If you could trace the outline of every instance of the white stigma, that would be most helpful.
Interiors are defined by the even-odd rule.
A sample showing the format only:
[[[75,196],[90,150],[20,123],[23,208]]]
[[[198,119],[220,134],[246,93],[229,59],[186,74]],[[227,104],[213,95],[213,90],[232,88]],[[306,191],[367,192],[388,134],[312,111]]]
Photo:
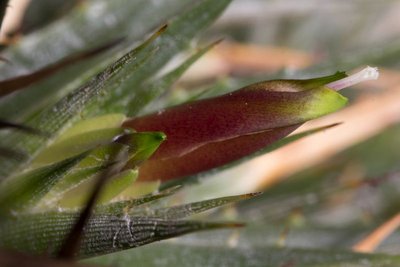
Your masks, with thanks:
[[[365,81],[378,79],[379,75],[379,73],[378,68],[374,67],[371,67],[367,66],[367,67],[360,71],[354,74],[347,77],[330,83],[326,85],[328,87],[334,90],[338,91],[344,88],[346,88]]]

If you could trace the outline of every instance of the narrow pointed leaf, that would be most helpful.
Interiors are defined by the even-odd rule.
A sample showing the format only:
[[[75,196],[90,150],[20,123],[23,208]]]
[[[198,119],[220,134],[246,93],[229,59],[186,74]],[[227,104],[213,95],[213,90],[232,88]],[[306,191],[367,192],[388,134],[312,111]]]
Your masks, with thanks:
[[[135,103],[136,99],[131,100],[131,103],[128,104],[128,114],[134,114],[138,113],[143,106],[144,103],[149,103],[154,97],[159,95],[167,89],[171,87],[173,83],[177,81],[190,66],[221,41],[217,41],[205,47],[200,49],[195,53],[187,59],[180,65],[159,79],[142,85],[142,87],[148,89],[139,91],[138,97],[139,97],[141,101],[141,105],[136,105]]]
[[[115,0],[111,2],[107,0],[97,0],[95,4],[91,3],[74,9],[71,14],[62,18],[56,23],[50,25],[44,29],[31,35],[25,36],[19,45],[6,51],[11,60],[18,63],[17,68],[29,69],[38,69],[44,65],[50,65],[59,59],[75,53],[92,47],[101,40],[105,42],[109,42],[123,36],[129,36],[131,41],[139,41],[143,38],[143,34],[147,33],[177,14],[195,1],[182,2],[178,0],[171,0],[167,3],[161,2],[151,2],[144,0],[131,1],[121,0]],[[2,68],[0,72],[2,75],[7,74],[10,78],[15,69]],[[116,18],[111,24],[109,20],[104,19],[107,15]],[[30,51],[26,49],[29,44]],[[97,16],[93,17],[95,11]],[[30,52],[35,50],[35,54]]]
[[[13,63],[12,65],[0,64],[0,76],[4,79],[20,75],[20,70],[36,70],[51,64],[69,55],[92,49],[97,46],[99,41],[108,42],[122,36],[128,36],[129,40],[120,45],[127,51],[138,42],[143,41],[144,34],[149,32],[180,12],[184,8],[190,6],[195,0],[184,1],[176,0],[151,2],[146,0],[129,1],[123,0],[100,0],[84,6],[76,8],[67,16],[31,35],[25,36],[16,45],[4,50],[3,55]],[[121,51],[109,51],[87,61],[71,66],[61,73],[57,73],[52,77],[32,86],[27,90],[16,92],[0,99],[0,114],[4,118],[25,123],[35,114],[46,107],[53,104],[68,93],[87,82],[90,77],[100,72],[104,67],[118,59]],[[107,18],[114,18],[112,24]],[[102,19],[93,18],[94,13],[97,17]]]
[[[62,99],[56,104],[40,113],[31,123],[36,126],[41,130],[52,134],[54,138],[47,140],[32,138],[27,138],[23,136],[15,135],[9,136],[5,141],[18,147],[24,147],[30,155],[34,156],[44,148],[44,146],[49,145],[59,133],[66,129],[69,123],[76,121],[84,110],[89,105],[93,105],[96,101],[105,96],[108,92],[111,80],[120,79],[126,76],[128,71],[132,71],[145,62],[155,49],[152,49],[138,58],[138,53],[151,43],[161,32],[157,32],[145,42],[122,57],[117,61],[109,66],[85,85],[77,89]],[[0,175],[4,176],[8,176],[26,163],[26,161],[2,161],[0,164]]]
[[[108,115],[96,117],[80,121],[67,130],[57,138],[52,145],[41,151],[31,164],[33,166],[40,166],[59,161],[97,147],[111,142],[115,138],[123,134],[127,134],[129,131],[125,129],[119,128],[125,117],[123,114],[108,114]]]
[[[162,67],[174,54],[187,46],[194,35],[207,26],[220,14],[229,3],[229,0],[218,1],[217,5],[214,1],[204,0],[189,8],[189,11],[183,13],[172,22],[169,29],[162,35],[161,40],[149,45],[155,39],[150,37],[150,40],[112,65],[96,79],[66,97],[53,107],[42,112],[37,116],[29,121],[32,126],[40,125],[41,129],[56,135],[66,129],[69,124],[78,119],[78,115],[85,110],[90,114],[99,114],[100,112],[108,112],[115,109],[106,108],[106,104],[107,100],[113,99],[112,103],[119,105],[110,94],[112,90],[114,96],[118,95],[120,101],[125,102],[125,107],[122,111],[126,110],[126,104],[130,102],[128,96],[135,97],[131,90],[136,87]],[[21,146],[27,147],[27,152],[33,157],[47,145],[52,143],[53,139],[45,141],[29,138],[28,140],[18,136],[13,136],[9,138],[4,138],[4,141]],[[5,161],[0,163],[0,176],[10,176],[19,170],[26,162]],[[104,101],[105,105],[91,105],[95,102],[99,104]],[[147,60],[146,66],[140,67]],[[201,16],[206,12],[208,16]],[[101,95],[105,92],[107,96]],[[130,61],[131,57],[135,59]],[[118,75],[115,74],[120,71]]]
[[[127,133],[128,131],[126,129],[118,128],[110,128],[106,129],[96,130],[79,134],[55,143],[55,144],[44,150],[36,157],[32,163],[32,167],[37,167],[47,165],[56,162],[60,161],[67,158],[72,157],[85,151],[93,149],[100,146],[108,144],[112,142],[113,138]]]
[[[97,130],[101,130],[105,129],[116,128],[120,126],[126,117],[124,114],[120,114],[114,113],[116,114],[108,114],[103,116],[99,116],[87,119],[80,121],[69,128],[59,136],[59,139],[55,143],[84,133],[91,132]]]
[[[45,136],[46,134],[38,130],[28,126],[21,124],[11,122],[3,120],[0,120],[0,129],[6,129],[8,128],[18,130],[27,133],[32,134]]]
[[[121,144],[113,143],[106,145],[92,151],[86,152],[89,154],[83,158],[75,167],[71,172],[64,176],[45,197],[42,201],[48,205],[56,201],[62,197],[64,193],[78,186],[86,180],[101,172],[103,170],[109,166],[109,164],[124,164],[124,162],[110,162],[109,159],[118,152],[123,149],[128,155],[129,147]]]
[[[174,186],[154,194],[150,194],[142,197],[129,200],[118,201],[107,204],[97,206],[95,210],[96,213],[111,214],[120,215],[131,209],[134,209],[139,206],[145,204],[170,196],[177,192],[182,186]]]
[[[157,193],[160,187],[161,182],[159,181],[152,181],[148,182],[144,181],[136,181],[134,186],[126,188],[125,190],[118,195],[119,196],[112,201],[121,201],[130,200],[138,198],[140,198],[145,195],[149,195]]]
[[[129,186],[132,186],[134,182],[137,177],[137,170],[127,170],[110,178],[104,186],[98,199],[96,203],[99,204],[106,203],[116,196]],[[93,187],[97,177],[92,177],[91,179],[87,180],[81,184],[77,187],[70,190],[64,193],[61,199],[57,202],[57,206],[59,206],[64,209],[67,208],[82,208],[86,202]]]
[[[74,259],[76,254],[79,250],[83,236],[84,228],[87,224],[98,199],[102,192],[104,186],[110,178],[120,172],[123,165],[117,164],[111,164],[115,162],[119,163],[120,161],[125,162],[128,155],[123,146],[118,152],[111,156],[108,160],[109,165],[99,176],[96,180],[91,191],[84,208],[80,213],[78,218],[63,242],[57,254],[58,258],[70,259]]]
[[[74,168],[57,183],[54,187],[44,198],[38,207],[53,206],[59,202],[68,191],[72,193],[71,189],[82,190],[78,188],[84,182],[98,174],[110,164],[117,164],[123,166],[129,161],[133,169],[141,162],[148,158],[164,139],[164,135],[160,133],[135,133],[123,135],[115,142],[103,146],[93,150]],[[120,160],[117,162],[110,162],[110,158],[122,149],[124,149],[127,153],[125,161]],[[126,177],[128,182],[130,175]],[[121,192],[124,188],[120,188]]]
[[[210,0],[196,1],[193,5],[170,22],[167,30],[150,46],[146,49],[151,49],[155,47],[159,48],[152,59],[144,66],[140,68],[122,84],[114,90],[114,96],[111,97],[104,103],[102,112],[122,112],[129,111],[128,115],[133,116],[148,104],[149,97],[154,97],[163,92],[163,90],[150,91],[147,87],[142,87],[143,82],[147,80],[160,70],[172,57],[189,46],[190,41],[193,37],[212,23],[223,11],[227,7],[231,1],[227,0],[214,1]],[[134,94],[132,91],[134,87],[138,87]]]
[[[63,177],[78,163],[88,154],[83,154],[50,166],[41,168],[27,173],[15,178],[7,183],[3,183],[0,188],[0,212],[6,214],[12,211],[19,211],[35,204]]]
[[[152,217],[160,218],[165,220],[172,219],[179,219],[187,217],[201,212],[228,204],[252,198],[261,194],[259,193],[251,193],[242,195],[225,197],[207,200],[191,203],[170,207],[155,209],[132,209],[130,214],[136,215]]]
[[[111,48],[120,43],[123,39],[121,38],[91,50],[80,53],[79,54],[70,56],[51,65],[38,70],[32,73],[0,81],[0,97],[7,95],[16,91],[24,88],[32,84],[42,80],[52,75],[68,66],[80,61],[84,60],[97,55]]]
[[[4,147],[0,147],[0,157],[7,158],[5,159],[10,158],[14,160],[23,160],[27,158],[28,156],[27,154],[21,151],[19,151],[12,149]]]
[[[197,231],[230,227],[237,227],[242,225],[233,223],[212,223],[188,221],[163,220],[158,218],[138,217],[127,217],[111,215],[102,215],[92,215],[84,229],[84,234],[78,257],[88,257],[105,254],[140,246],[157,241],[193,232]],[[58,251],[62,242],[74,224],[78,217],[77,213],[59,213],[58,212],[23,216],[0,223],[0,246],[7,248],[11,248],[36,254],[40,254],[46,252],[53,256]]]

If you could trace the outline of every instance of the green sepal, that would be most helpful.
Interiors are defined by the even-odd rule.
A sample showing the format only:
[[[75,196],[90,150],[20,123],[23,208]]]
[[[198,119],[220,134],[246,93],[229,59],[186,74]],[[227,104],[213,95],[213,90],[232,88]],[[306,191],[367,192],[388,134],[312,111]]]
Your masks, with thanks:
[[[126,116],[122,114],[109,114],[80,121],[74,125],[61,135],[53,144],[42,151],[37,156],[32,162],[31,166],[35,168],[46,165],[63,160],[83,152],[111,142],[117,136],[131,132],[126,129],[120,128],[120,127]]]
[[[104,186],[100,195],[97,201],[98,204],[103,204],[108,202],[112,199],[118,195],[128,187],[132,186],[138,175],[138,170],[128,170],[111,177],[108,181]],[[88,179],[84,182],[78,187],[68,191],[62,197],[56,205],[62,208],[82,208],[87,201],[89,197],[93,187],[96,181],[97,176]]]
[[[161,132],[139,132],[127,135],[126,135],[116,141],[124,144],[128,143],[131,148],[135,149],[135,153],[130,159],[127,165],[128,167],[133,168],[138,165],[142,162],[150,157],[157,149],[164,140],[166,140],[166,135]]]
[[[67,175],[57,183],[51,191],[45,197],[40,203],[39,207],[50,206],[55,206],[58,201],[62,198],[64,194],[73,189],[80,190],[79,187],[84,185],[83,183],[103,170],[110,164],[116,163],[124,166],[129,161],[131,168],[135,168],[139,163],[147,159],[157,148],[165,138],[164,134],[156,132],[147,133],[146,131],[142,133],[136,133],[128,134],[123,136],[115,142],[101,147],[94,150],[89,154]],[[116,162],[110,161],[110,158],[122,149],[125,149],[127,154],[126,161],[120,162],[122,161]],[[121,192],[127,187],[121,188]]]
[[[306,90],[312,89],[324,86],[329,83],[345,78],[348,76],[345,72],[341,72],[339,71],[335,73],[336,74],[320,77],[311,79],[303,80],[295,80]]]
[[[325,87],[320,87],[316,89],[312,89],[312,95],[311,99],[307,103],[306,108],[298,115],[305,120],[309,120],[317,118],[334,112],[342,108],[347,104],[348,100],[347,98],[335,91],[329,88]]]

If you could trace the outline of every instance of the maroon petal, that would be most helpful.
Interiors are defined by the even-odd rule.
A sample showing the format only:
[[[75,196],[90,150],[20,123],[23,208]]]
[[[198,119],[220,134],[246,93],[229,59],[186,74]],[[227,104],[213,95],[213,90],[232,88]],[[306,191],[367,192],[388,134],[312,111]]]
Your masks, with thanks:
[[[146,161],[141,165],[138,179],[143,180],[159,180],[164,181],[183,177],[196,174],[208,170],[218,167],[239,159],[245,156],[253,153],[267,146],[289,134],[301,125],[299,124],[292,126],[284,127],[249,135],[245,135],[219,142],[214,142],[208,143],[200,147],[189,153],[176,157],[172,157],[165,159],[151,159]]]
[[[158,159],[180,156],[190,152],[207,143],[220,141],[266,130],[298,124],[333,111],[344,105],[346,101],[341,95],[331,90],[324,88],[295,92],[270,91],[266,89],[277,87],[281,81],[272,81],[264,84],[262,88],[249,86],[235,92],[214,98],[197,101],[173,107],[163,111],[138,118],[134,118],[124,122],[123,126],[132,128],[138,131],[161,131],[167,135],[167,139],[151,158]]]

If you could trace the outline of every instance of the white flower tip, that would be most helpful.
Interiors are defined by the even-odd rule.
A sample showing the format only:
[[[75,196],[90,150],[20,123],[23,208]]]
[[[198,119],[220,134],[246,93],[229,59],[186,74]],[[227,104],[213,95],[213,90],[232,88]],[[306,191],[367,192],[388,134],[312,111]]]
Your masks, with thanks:
[[[373,67],[367,66],[367,67],[363,69],[360,73],[363,73],[364,79],[367,80],[377,80],[379,76],[379,72],[377,67]]]
[[[365,81],[378,79],[379,75],[379,73],[378,68],[374,67],[367,66],[367,67],[360,71],[354,74],[340,80],[327,84],[326,86],[332,89],[337,91],[354,85]]]

